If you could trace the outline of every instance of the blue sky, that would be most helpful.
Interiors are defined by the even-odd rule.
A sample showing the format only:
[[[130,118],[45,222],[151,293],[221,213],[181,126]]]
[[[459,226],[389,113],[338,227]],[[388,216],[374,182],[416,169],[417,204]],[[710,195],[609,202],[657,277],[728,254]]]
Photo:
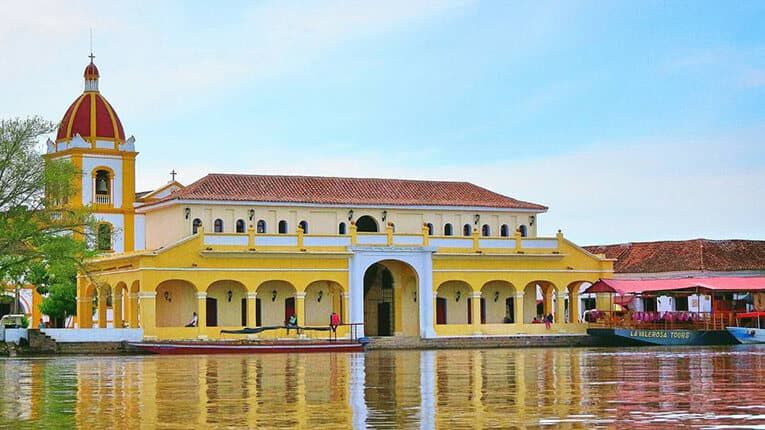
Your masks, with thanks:
[[[384,2],[225,2],[213,8],[209,2],[50,2],[0,5],[0,117],[40,114],[56,122],[81,90],[82,70],[87,62],[89,29],[94,28],[96,61],[102,74],[101,91],[117,109],[128,135],[135,135],[139,152],[138,187],[145,190],[165,182],[172,168],[186,184],[212,171],[467,180],[508,195],[548,205],[551,211],[540,218],[540,234],[551,234],[559,228],[581,244],[704,237],[765,239],[765,2],[426,2],[388,1]]]

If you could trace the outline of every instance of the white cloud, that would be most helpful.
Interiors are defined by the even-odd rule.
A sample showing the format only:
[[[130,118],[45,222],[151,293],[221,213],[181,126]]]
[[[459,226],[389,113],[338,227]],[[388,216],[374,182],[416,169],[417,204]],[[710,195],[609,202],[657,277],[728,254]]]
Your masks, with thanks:
[[[575,241],[585,244],[700,237],[717,238],[765,238],[765,204],[761,199],[765,173],[761,167],[765,151],[758,142],[764,128],[699,139],[662,137],[598,143],[573,152],[529,160],[502,159],[494,161],[475,162],[468,158],[459,166],[440,166],[422,162],[433,155],[416,149],[406,153],[387,154],[384,148],[352,152],[329,151],[325,148],[298,153],[285,153],[277,148],[222,161],[199,164],[183,162],[181,180],[187,183],[211,172],[407,178],[426,179],[466,180],[507,195],[549,206],[549,212],[540,217],[541,234],[553,234],[559,227]],[[168,180],[166,169],[155,168],[139,173],[139,184],[157,184]]]

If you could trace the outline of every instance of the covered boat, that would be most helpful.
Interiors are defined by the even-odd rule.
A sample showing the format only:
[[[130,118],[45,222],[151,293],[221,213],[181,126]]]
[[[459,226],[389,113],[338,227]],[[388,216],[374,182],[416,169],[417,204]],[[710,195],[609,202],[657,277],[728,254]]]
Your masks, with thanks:
[[[629,345],[721,345],[737,343],[736,339],[726,327],[736,326],[736,315],[750,310],[753,306],[752,294],[765,292],[765,277],[712,277],[700,278],[631,280],[623,279],[601,279],[587,289],[586,293],[608,294],[610,304],[607,311],[590,311],[588,320],[591,324],[588,334],[602,338],[608,344]],[[641,308],[633,304],[649,302],[653,298],[654,307],[658,296],[673,298],[675,303],[683,302],[687,308],[682,310],[664,310]],[[702,296],[711,298],[708,308],[703,308],[699,300]],[[688,296],[695,297],[695,307],[690,305]],[[622,310],[614,311],[614,304],[619,304]]]

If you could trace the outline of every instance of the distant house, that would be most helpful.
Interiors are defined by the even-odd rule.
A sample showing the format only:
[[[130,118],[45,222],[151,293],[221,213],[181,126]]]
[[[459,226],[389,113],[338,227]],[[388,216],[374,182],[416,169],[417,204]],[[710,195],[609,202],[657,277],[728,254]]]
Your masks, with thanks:
[[[588,246],[583,248],[594,254],[604,254],[609,258],[616,259],[614,266],[614,279],[637,279],[642,280],[688,278],[737,277],[765,276],[765,241],[747,240],[719,240],[695,239],[683,241],[640,242],[610,245]],[[630,309],[640,311],[694,311],[709,312],[720,307],[712,304],[719,299],[732,301],[736,300],[749,301],[746,296],[741,294],[728,293],[715,295],[705,294],[693,294],[687,297],[643,294],[640,299],[630,303]]]

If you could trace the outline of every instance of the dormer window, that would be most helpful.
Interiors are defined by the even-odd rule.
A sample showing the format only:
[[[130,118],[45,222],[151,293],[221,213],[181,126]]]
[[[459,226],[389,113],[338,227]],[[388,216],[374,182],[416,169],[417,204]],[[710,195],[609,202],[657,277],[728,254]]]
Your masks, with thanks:
[[[109,171],[100,169],[96,171],[94,177],[95,203],[100,204],[111,204],[111,175]]]

